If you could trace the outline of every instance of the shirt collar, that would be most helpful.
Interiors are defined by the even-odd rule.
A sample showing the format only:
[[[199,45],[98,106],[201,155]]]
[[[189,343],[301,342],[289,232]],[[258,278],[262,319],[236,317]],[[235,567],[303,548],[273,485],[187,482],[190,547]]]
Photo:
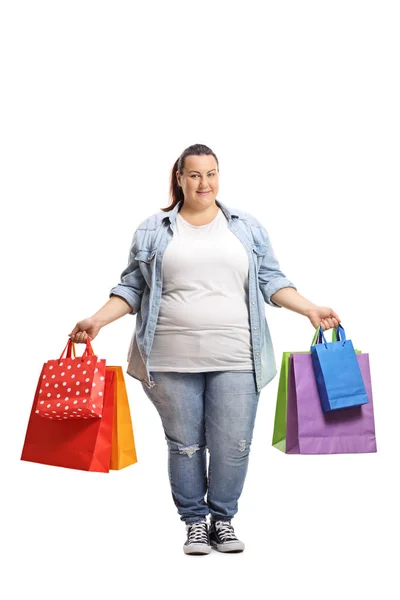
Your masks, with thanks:
[[[240,218],[238,214],[234,213],[224,204],[220,201],[216,199],[215,201],[222,211],[230,223],[232,218]],[[183,200],[180,200],[175,206],[174,208],[166,212],[164,218],[169,218],[171,224],[175,222],[176,215],[183,203]]]

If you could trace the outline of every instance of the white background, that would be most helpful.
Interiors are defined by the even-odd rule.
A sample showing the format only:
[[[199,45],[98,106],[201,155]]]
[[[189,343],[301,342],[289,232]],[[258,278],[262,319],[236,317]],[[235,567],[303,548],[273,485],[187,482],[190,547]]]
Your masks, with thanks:
[[[399,3],[380,1],[181,2],[15,1],[0,4],[1,97],[2,413],[1,423],[2,493],[3,597],[41,599],[142,597],[264,599],[398,598],[399,474],[399,395],[396,332],[398,328],[398,217],[394,217],[399,201]],[[193,142],[209,145],[220,159],[220,201],[254,214],[267,228],[282,269],[307,299],[336,310],[353,345],[370,354],[378,450],[375,455],[287,456],[271,447],[278,377],[262,390],[245,486],[234,522],[237,534],[246,544],[245,553],[233,555],[184,556],[185,530],[171,498],[167,473],[167,448],[159,417],[136,379],[126,376],[139,463],[108,475],[55,468],[19,461],[27,423],[41,367],[46,360],[59,356],[75,323],[101,308],[126,265],[132,234],[140,221],[168,205],[169,170],[180,153]],[[265,305],[279,368],[283,350],[307,350],[315,330],[304,316]],[[136,318],[128,315],[104,328],[92,345],[98,355],[126,369],[126,355]]]

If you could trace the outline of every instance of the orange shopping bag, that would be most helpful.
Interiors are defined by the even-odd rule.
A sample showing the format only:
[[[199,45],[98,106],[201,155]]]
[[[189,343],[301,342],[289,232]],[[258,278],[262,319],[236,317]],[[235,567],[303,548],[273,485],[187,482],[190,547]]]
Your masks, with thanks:
[[[120,366],[107,366],[106,371],[114,373],[114,413],[110,469],[115,470],[119,470],[137,462],[137,458],[127,392],[122,367]]]

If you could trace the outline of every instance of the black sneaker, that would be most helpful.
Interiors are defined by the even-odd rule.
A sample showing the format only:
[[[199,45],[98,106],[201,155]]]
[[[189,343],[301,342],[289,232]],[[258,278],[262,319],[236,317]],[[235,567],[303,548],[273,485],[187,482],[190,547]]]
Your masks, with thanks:
[[[199,521],[192,523],[186,524],[187,535],[187,539],[183,547],[184,553],[187,554],[206,554],[210,553],[211,549],[208,530],[207,522],[205,521]]]
[[[219,520],[215,521],[211,518],[209,533],[210,543],[212,547],[221,552],[242,552],[246,545],[236,537],[233,527],[229,521],[223,521]]]

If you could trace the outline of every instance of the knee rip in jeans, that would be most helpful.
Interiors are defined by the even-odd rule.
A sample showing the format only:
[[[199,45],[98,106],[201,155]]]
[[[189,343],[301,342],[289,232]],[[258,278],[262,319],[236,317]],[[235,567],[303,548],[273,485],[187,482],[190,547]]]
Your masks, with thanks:
[[[246,441],[245,439],[241,439],[240,441],[239,439],[239,451],[244,452],[246,449]]]
[[[191,458],[195,452],[199,450],[199,445],[197,444],[195,444],[187,447],[183,447],[179,449],[179,453],[181,454],[185,454]]]

